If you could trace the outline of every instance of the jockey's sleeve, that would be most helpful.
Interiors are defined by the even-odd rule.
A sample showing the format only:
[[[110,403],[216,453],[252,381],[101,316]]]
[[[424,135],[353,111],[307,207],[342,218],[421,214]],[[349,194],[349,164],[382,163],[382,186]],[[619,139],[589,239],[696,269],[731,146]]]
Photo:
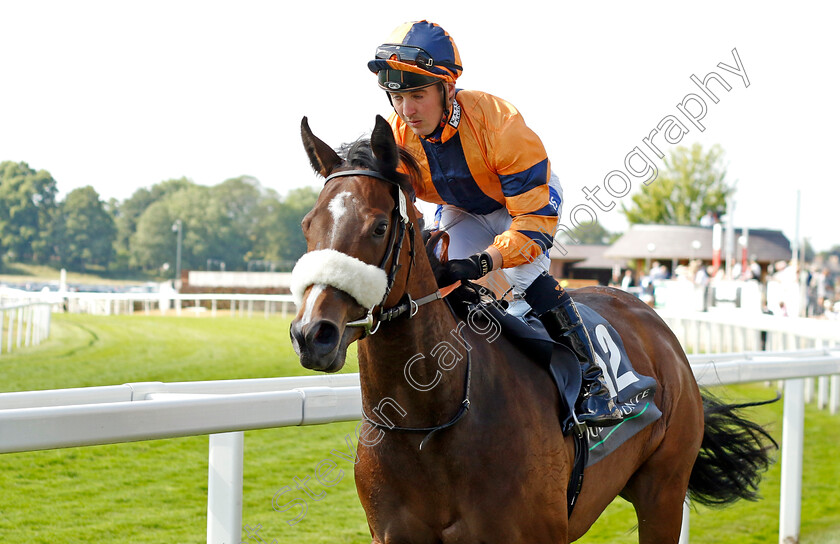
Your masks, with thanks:
[[[558,219],[556,208],[551,205],[549,188],[550,164],[541,140],[524,122],[520,115],[515,115],[495,134],[493,144],[495,168],[499,176],[506,207],[512,219],[509,229],[496,237],[492,245],[498,249],[503,256],[502,268],[513,267],[533,261],[553,244],[553,233]]]

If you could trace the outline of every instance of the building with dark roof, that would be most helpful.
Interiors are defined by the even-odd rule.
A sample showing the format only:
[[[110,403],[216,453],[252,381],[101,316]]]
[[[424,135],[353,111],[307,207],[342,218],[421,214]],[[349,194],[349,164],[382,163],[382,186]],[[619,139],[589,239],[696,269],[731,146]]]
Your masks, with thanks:
[[[626,269],[631,262],[635,262],[637,271],[643,269],[646,262],[658,261],[670,268],[696,260],[711,264],[713,259],[713,227],[667,225],[631,225],[627,231],[610,246],[578,245],[564,241],[551,249],[550,255],[552,263],[550,271],[557,278],[596,279],[603,284],[607,284],[616,267]],[[747,229],[747,258],[761,265],[762,273],[766,273],[768,265],[780,261],[789,261],[792,256],[790,242],[781,231],[768,229]],[[744,231],[738,227],[735,231],[736,248],[734,254],[736,262],[741,262],[742,249],[738,241]],[[722,258],[725,259],[725,240],[722,240]],[[558,246],[562,247],[566,252],[561,251]]]
[[[550,274],[557,278],[580,280],[594,280],[603,285],[608,284],[615,269],[619,271],[627,266],[626,260],[606,257],[605,252],[611,246],[605,245],[577,244],[567,244],[563,247],[565,254],[556,246],[552,247],[550,253],[551,264],[549,270]]]
[[[644,259],[655,259],[663,262],[699,259],[710,262],[713,258],[712,227],[665,225],[632,225],[605,253],[605,257],[629,260]],[[781,260],[791,260],[792,253],[789,241],[781,231],[766,229],[747,229],[747,257],[764,265]],[[743,229],[735,228],[736,240],[743,234]],[[735,252],[740,256],[740,245]]]

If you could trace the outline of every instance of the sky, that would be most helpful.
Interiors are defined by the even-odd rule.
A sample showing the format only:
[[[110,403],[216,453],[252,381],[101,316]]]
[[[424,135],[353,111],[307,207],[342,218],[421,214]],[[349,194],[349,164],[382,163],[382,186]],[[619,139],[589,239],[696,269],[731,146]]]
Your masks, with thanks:
[[[183,176],[206,186],[245,174],[283,195],[297,187],[321,185],[307,161],[299,136],[300,119],[306,115],[315,134],[334,147],[371,131],[376,113],[388,116],[391,107],[366,66],[376,49],[401,22],[425,19],[441,24],[455,39],[465,68],[457,87],[487,91],[514,104],[542,140],[564,187],[564,220],[582,224],[589,220],[584,204],[612,232],[627,228],[621,208],[642,185],[643,177],[630,174],[624,160],[637,147],[657,169],[664,165],[644,139],[666,155],[680,145],[722,146],[729,180],[737,185],[732,218],[737,227],[781,229],[791,240],[798,234],[819,251],[840,244],[840,176],[837,171],[840,82],[838,64],[840,7],[832,3],[715,2],[551,2],[439,1],[389,3],[362,1],[92,1],[0,0],[0,160],[23,161],[54,176],[62,199],[70,190],[91,184],[103,199],[125,200],[138,189]],[[709,79],[708,87],[717,104],[690,79],[704,80],[713,71],[731,88]],[[663,127],[680,127],[667,119],[678,119],[688,131],[665,140]],[[601,205],[585,197],[595,189]],[[629,165],[642,170],[640,154]],[[623,171],[629,184],[612,171]]]

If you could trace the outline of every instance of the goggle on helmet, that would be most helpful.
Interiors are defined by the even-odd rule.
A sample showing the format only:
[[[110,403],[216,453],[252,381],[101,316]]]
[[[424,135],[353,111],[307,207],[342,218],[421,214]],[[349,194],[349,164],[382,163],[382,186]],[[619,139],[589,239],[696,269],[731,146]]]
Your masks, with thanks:
[[[419,89],[439,82],[454,82],[463,71],[457,47],[451,37],[439,25],[425,21],[406,23],[394,30],[388,41],[377,48],[374,60],[368,62],[368,68],[378,75],[379,86],[386,91],[397,92]]]

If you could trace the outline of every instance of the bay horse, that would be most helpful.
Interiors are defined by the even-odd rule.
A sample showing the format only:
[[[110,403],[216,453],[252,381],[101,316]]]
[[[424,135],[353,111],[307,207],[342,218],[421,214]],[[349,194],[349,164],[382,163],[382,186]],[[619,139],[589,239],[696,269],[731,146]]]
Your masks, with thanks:
[[[345,148],[344,158],[313,134],[305,117],[300,131],[312,168],[327,180],[315,205],[301,223],[308,249],[292,275],[300,307],[289,332],[303,367],[331,373],[343,368],[347,346],[358,340],[358,357],[364,418],[358,429],[355,481],[374,544],[527,543],[568,543],[581,537],[617,495],[633,503],[637,514],[640,544],[678,542],[685,497],[704,504],[727,504],[740,498],[755,499],[760,475],[771,460],[765,430],[735,413],[736,405],[723,404],[699,390],[683,349],[669,328],[650,307],[623,291],[598,286],[573,290],[572,297],[603,315],[619,333],[636,371],[657,380],[655,402],[663,416],[623,443],[614,453],[586,469],[582,489],[570,518],[566,495],[574,456],[572,437],[563,435],[558,414],[558,392],[543,363],[536,362],[502,334],[491,338],[481,325],[466,326],[440,297],[431,261],[422,249],[420,214],[412,203],[411,175],[419,175],[410,157],[396,145],[389,124],[378,115],[370,137]]]

